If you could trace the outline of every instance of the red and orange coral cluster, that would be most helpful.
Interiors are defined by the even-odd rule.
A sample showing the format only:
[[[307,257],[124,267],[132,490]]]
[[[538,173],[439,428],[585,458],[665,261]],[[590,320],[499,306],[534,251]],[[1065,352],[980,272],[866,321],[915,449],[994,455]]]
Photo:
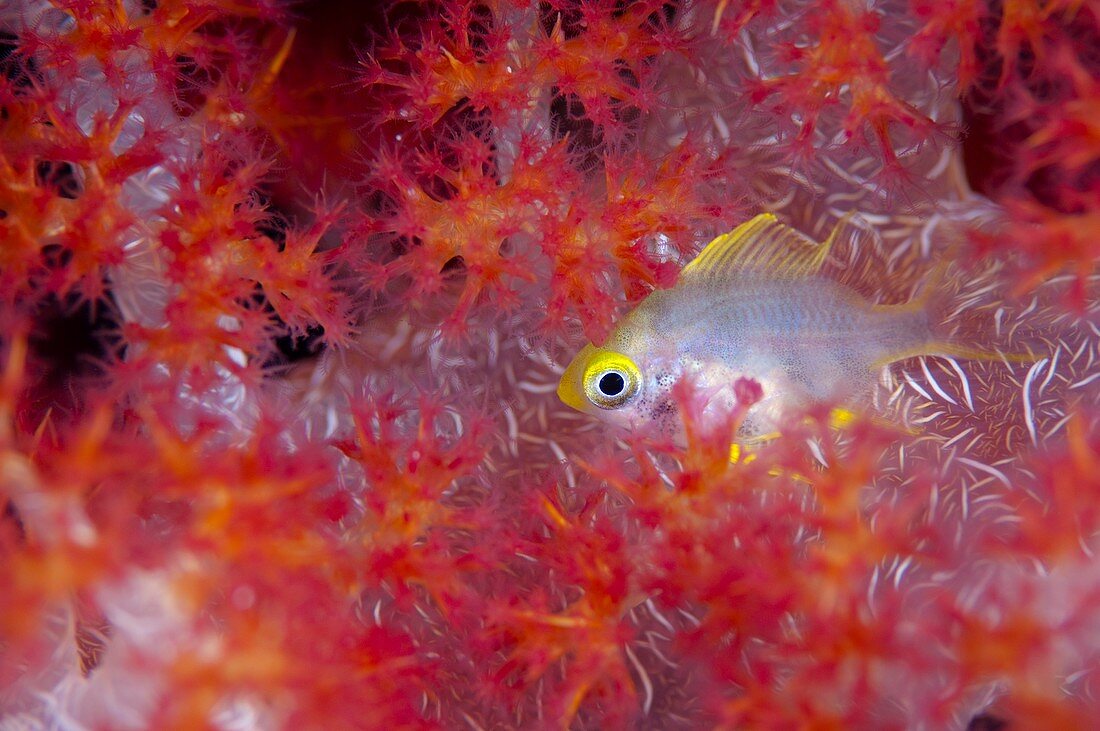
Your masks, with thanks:
[[[1100,230],[1100,138],[1095,125],[1099,19],[1088,3],[1029,0],[875,1],[446,0],[341,9],[336,4],[196,0],[13,0],[0,14],[0,728],[1087,728],[1099,714],[1100,532],[1100,307],[1096,303]],[[928,270],[946,271],[945,317],[975,348],[1031,354],[998,362],[913,358],[885,372],[870,407],[838,426],[824,405],[798,417],[780,439],[731,464],[728,424],[703,425],[690,383],[676,391],[687,444],[604,430],[556,401],[559,365],[586,339],[601,340],[624,310],[664,286],[710,237],[764,209],[816,237],[847,216],[852,232],[825,268],[880,301],[905,301]]]

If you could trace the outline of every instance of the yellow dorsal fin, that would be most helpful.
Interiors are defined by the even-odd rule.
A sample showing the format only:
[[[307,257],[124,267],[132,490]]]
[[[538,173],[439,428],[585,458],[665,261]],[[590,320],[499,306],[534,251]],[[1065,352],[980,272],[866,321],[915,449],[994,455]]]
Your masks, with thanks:
[[[766,213],[757,216],[709,243],[698,256],[683,269],[680,276],[686,280],[721,282],[747,271],[759,272],[772,278],[797,279],[813,276],[818,273],[841,226],[837,226],[824,243],[818,244],[806,236],[779,221],[774,214]]]

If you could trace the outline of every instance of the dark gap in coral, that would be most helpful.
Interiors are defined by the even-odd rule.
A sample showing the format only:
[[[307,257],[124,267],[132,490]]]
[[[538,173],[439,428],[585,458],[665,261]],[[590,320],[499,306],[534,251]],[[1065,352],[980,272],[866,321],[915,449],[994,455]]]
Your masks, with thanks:
[[[277,115],[290,121],[305,113],[317,122],[306,125],[292,124],[277,133],[266,132],[281,174],[275,179],[274,196],[296,212],[310,207],[314,193],[337,198],[345,196],[364,172],[365,161],[380,142],[401,131],[402,125],[391,120],[384,124],[382,109],[394,106],[386,91],[365,82],[372,52],[406,37],[401,33],[423,23],[433,13],[412,3],[374,2],[341,3],[328,0],[305,0],[288,4],[289,23],[296,35],[271,93]],[[408,68],[398,68],[404,62],[386,63],[387,70],[407,74]]]
[[[682,0],[663,2],[661,8],[650,14],[647,19],[647,23],[652,30],[659,30],[671,27],[679,14],[683,4]]]
[[[622,130],[622,138],[618,141],[620,146],[630,145],[635,141],[642,119],[641,109],[635,104],[619,99],[611,99],[611,105],[617,124]],[[638,89],[640,85],[640,80],[636,72],[625,61],[620,60],[616,61],[616,72],[630,89]]]
[[[442,293],[449,292],[456,295],[466,283],[468,275],[468,270],[464,258],[460,255],[456,255],[445,261],[440,270],[440,279],[443,289]]]
[[[492,124],[487,111],[474,109],[467,98],[463,98],[448,110],[434,126],[431,140],[424,140],[424,147],[432,151],[421,158],[418,182],[425,193],[438,202],[452,200],[458,193],[458,188],[449,178],[451,173],[469,172],[468,165],[473,159],[463,159],[464,147],[468,145],[483,145],[487,153],[478,171],[482,176],[489,177],[499,182],[495,161],[495,147],[492,143]]]
[[[1009,727],[1007,722],[1003,720],[987,714],[982,714],[973,718],[967,726],[967,731],[1007,731]]]
[[[467,280],[468,270],[464,258],[460,255],[456,255],[445,261],[440,270],[440,279],[445,290],[457,293]]]
[[[174,57],[175,79],[173,99],[173,108],[181,117],[186,118],[203,108],[206,103],[208,93],[219,81],[222,75],[220,69],[213,65],[203,64],[190,55],[182,54]]]
[[[83,186],[81,177],[72,163],[61,161],[39,160],[35,165],[35,179],[37,185],[53,190],[55,194],[64,199],[75,200],[83,193]]]
[[[36,265],[29,272],[26,284],[27,290],[42,295],[64,290],[68,285],[71,274],[68,270],[73,258],[72,250],[58,243],[52,243],[41,247],[39,252],[40,258]]]
[[[447,260],[443,265],[441,269],[441,274],[454,276],[465,272],[466,267],[464,258],[460,255],[456,255]]]
[[[551,87],[550,119],[551,129],[557,139],[568,138],[571,152],[578,156],[581,170],[591,171],[599,168],[603,154],[610,149],[621,150],[634,143],[642,114],[637,105],[621,98],[613,97],[599,101],[606,108],[586,109],[585,101],[567,88]],[[539,4],[540,21],[544,31],[549,34],[559,20],[566,40],[580,36],[587,30],[583,2],[543,2]],[[673,20],[677,11],[677,2],[667,2],[651,12],[646,21],[647,27],[654,33],[659,32]],[[637,72],[621,59],[616,62],[616,73],[628,89],[638,89],[641,83]],[[620,0],[613,8],[613,17],[623,17],[633,6]]]
[[[962,105],[962,114],[964,130],[961,141],[961,151],[964,169],[970,186],[974,191],[990,197],[995,196],[1007,182],[1011,175],[1011,165],[1003,145],[994,142],[998,139],[999,115],[994,111],[986,111],[968,96]]]
[[[355,12],[360,29],[364,24],[368,33],[375,35],[394,35],[400,37],[415,37],[420,36],[425,19],[432,17],[442,11],[438,3],[415,0],[399,0],[395,2],[335,3],[330,0],[306,0],[303,5],[301,14],[315,19],[320,18],[320,22],[328,24],[337,23],[343,24],[345,30],[356,26],[345,15],[350,11]]]
[[[1036,201],[1047,207],[1064,214],[1081,214],[1085,212],[1086,208],[1084,201],[1079,199],[1074,200],[1067,196],[1066,181],[1063,170],[1057,165],[1051,164],[1038,167],[1029,174],[1024,182],[1024,186],[1031,192]]]
[[[642,114],[637,105],[615,98],[608,99],[607,103],[613,121],[607,125],[600,125],[590,116],[583,101],[574,93],[563,93],[557,86],[551,89],[550,118],[551,129],[555,139],[567,139],[570,152],[577,157],[579,170],[592,171],[600,168],[605,153],[611,151],[623,151],[635,144]],[[624,61],[617,65],[617,73],[631,86],[637,87],[637,75]]]
[[[544,0],[538,4],[539,23],[542,30],[547,36],[551,35],[556,27],[560,28],[564,40],[570,40],[580,35],[586,28],[581,3],[568,0]]]
[[[19,72],[23,65],[22,55],[17,53],[18,45],[18,36],[6,30],[0,30],[0,75],[9,80],[17,80]]]
[[[681,0],[663,2],[660,7],[650,12],[645,21],[645,26],[650,30],[654,31],[670,26],[678,13],[682,4]],[[616,0],[613,12],[613,17],[620,18],[624,16],[628,10],[637,4],[632,0]]]
[[[995,196],[1010,179],[1012,172],[1011,151],[1012,145],[1006,144],[1003,133],[1005,111],[1003,102],[995,90],[1005,61],[996,50],[996,41],[1002,10],[1000,2],[992,2],[989,13],[980,20],[980,34],[973,50],[977,59],[978,77],[976,85],[961,98],[962,119],[964,127],[961,142],[961,151],[964,168],[970,188],[989,197]]]
[[[306,327],[304,332],[296,331],[288,326],[272,305],[262,285],[256,282],[252,294],[244,304],[248,309],[260,311],[270,321],[271,335],[267,351],[262,355],[261,366],[265,371],[279,372],[292,364],[314,357],[324,349],[324,328],[318,324],[311,324]]]
[[[392,236],[387,238],[388,245],[386,249],[388,256],[384,257],[381,263],[389,263],[407,254],[411,251],[422,246],[424,241],[416,236]]]
[[[31,87],[38,75],[34,60],[25,56],[19,49],[19,36],[9,31],[0,29],[0,76],[10,82],[15,90],[24,90]],[[4,117],[8,114],[4,108]]]
[[[265,212],[254,225],[256,232],[272,241],[280,253],[285,252],[287,230],[290,224],[291,216],[287,214],[283,207],[273,202],[273,198],[270,190],[263,188],[252,191],[257,207]]]
[[[262,311],[271,324],[271,349],[265,355],[261,365],[265,369],[278,369],[317,355],[324,347],[323,339],[324,329],[321,325],[309,325],[304,333],[295,333],[277,313],[270,301],[262,285],[257,282],[252,294],[244,304],[248,309]],[[281,206],[273,202],[270,191],[259,189],[253,191],[258,206],[266,212],[255,224],[256,232],[273,242],[280,254],[285,251],[288,228],[292,225],[292,216]]]
[[[6,500],[0,520],[0,550],[10,541],[7,540],[10,536],[11,541],[20,545],[26,541],[26,529],[15,505],[11,500]],[[7,531],[11,531],[10,535]]]
[[[374,187],[361,194],[362,211],[368,216],[375,219],[390,219],[398,214],[400,207],[393,194],[378,187]]]
[[[567,139],[570,152],[575,155],[581,170],[589,171],[598,167],[600,161],[599,148],[602,141],[602,135],[593,121],[587,117],[585,107],[582,101],[577,95],[570,92],[563,92],[559,87],[552,87],[549,112],[551,129],[555,139]]]
[[[470,44],[478,59],[483,59],[494,47],[492,39],[495,29],[494,17],[489,6],[482,3],[478,3],[472,7],[470,24],[467,31]]]
[[[77,293],[61,296],[51,292],[38,303],[32,314],[32,325],[28,339],[28,373],[31,377],[28,404],[33,413],[27,414],[35,424],[52,411],[75,415],[83,407],[86,393],[107,375],[106,366],[124,355],[124,346],[121,340],[118,318],[108,286],[103,284],[107,293],[100,301],[91,301]],[[71,254],[58,245],[43,252],[43,257],[63,264]]]
[[[419,177],[419,184],[421,188],[428,197],[437,202],[443,202],[451,200],[458,194],[458,188],[441,173],[426,168]]]
[[[78,377],[92,374],[103,375],[101,366],[108,358],[111,351],[103,337],[106,332],[117,332],[118,322],[108,314],[108,308],[73,295],[62,298],[50,293],[35,312],[35,326],[29,339],[34,355],[59,377]],[[72,253],[62,250],[56,256],[62,261]]]
[[[1029,95],[1039,104],[1046,106],[1061,104],[1071,100],[1075,93],[1072,81],[1064,76],[1047,73],[1029,73],[1027,78],[1032,79],[1028,85]]]
[[[324,47],[325,57],[322,69],[312,64],[305,69],[312,74],[329,74],[335,72],[348,75],[334,78],[336,84],[341,84],[354,74],[362,59],[362,50],[371,48],[371,39],[390,37],[404,37],[411,31],[419,30],[424,20],[434,14],[431,3],[405,2],[367,2],[345,3],[328,0],[300,0],[294,3],[291,23],[298,34],[285,68],[299,70],[304,62],[317,58],[315,50]],[[332,59],[337,60],[335,65],[328,63]]]
[[[483,3],[476,3],[469,7],[464,16],[454,19],[458,21],[465,21],[465,27],[458,27],[453,23],[449,23],[444,30],[450,41],[458,47],[467,46],[473,53],[476,60],[483,60],[493,47],[492,38],[494,30],[494,20],[492,12],[489,6]]]
[[[314,357],[321,353],[325,348],[323,340],[324,328],[319,325],[309,325],[304,333],[296,334],[289,332],[283,326],[283,333],[273,338],[274,351],[267,355],[262,365],[265,370],[289,366]],[[275,314],[274,319],[281,323],[281,319]]]
[[[1075,212],[1081,201],[1067,199],[1065,191],[1070,188],[1082,189],[1079,180],[1068,186],[1060,176],[1065,174],[1060,161],[1044,158],[1041,150],[1034,150],[1028,140],[1044,123],[1044,108],[1068,103],[1077,97],[1070,76],[1043,60],[1025,38],[1014,58],[1004,58],[997,49],[1004,13],[1003,2],[995,1],[989,4],[989,12],[981,20],[979,37],[973,49],[978,62],[978,82],[962,99],[963,120],[967,130],[961,142],[964,165],[971,188],[996,200],[1009,190],[1026,190],[1042,203],[1063,212]],[[1083,13],[1060,13],[1051,17],[1078,66],[1093,73],[1100,72],[1100,28]],[[1086,182],[1093,174],[1087,168],[1082,176]],[[1051,44],[1047,44],[1044,53],[1050,54]],[[1005,89],[1015,89],[1015,97]]]
[[[1041,75],[1036,75],[1037,65],[1037,57],[1029,41],[1022,42],[1015,59],[1006,60],[1001,58],[1010,65],[1015,65],[1017,72],[1022,80],[1026,82],[1030,80],[1041,80]]]
[[[71,249],[60,244],[55,243],[43,246],[40,252],[43,265],[47,271],[57,271],[65,268],[71,263],[73,256]]]

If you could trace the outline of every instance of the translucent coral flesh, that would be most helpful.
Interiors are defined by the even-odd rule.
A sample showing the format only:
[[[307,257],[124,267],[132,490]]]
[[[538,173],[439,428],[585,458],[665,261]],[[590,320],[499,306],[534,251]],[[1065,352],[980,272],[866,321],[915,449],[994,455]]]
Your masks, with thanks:
[[[1100,308],[1097,304],[1100,139],[1095,125],[1098,17],[1086,2],[884,1],[526,2],[339,4],[170,0],[155,3],[17,0],[0,8],[0,729],[47,728],[917,728],[1087,728],[1100,714],[1095,688],[1100,657]],[[824,271],[878,303],[908,302],[931,279],[943,336],[989,357],[918,357],[889,366],[841,425],[824,402],[790,418],[782,437],[731,463],[729,439],[743,413],[705,420],[704,397],[685,382],[674,390],[685,443],[607,428],[556,401],[561,365],[653,289],[673,286],[679,269],[716,234],[765,209],[818,240],[850,213]]]

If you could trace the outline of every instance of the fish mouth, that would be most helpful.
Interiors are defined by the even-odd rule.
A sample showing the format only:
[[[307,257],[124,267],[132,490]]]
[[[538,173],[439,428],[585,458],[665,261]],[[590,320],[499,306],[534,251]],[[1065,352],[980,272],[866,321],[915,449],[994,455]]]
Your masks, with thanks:
[[[583,371],[595,350],[592,345],[586,345],[573,359],[566,368],[562,375],[558,385],[557,392],[558,398],[564,403],[574,409],[583,412],[589,411],[589,407],[586,399],[583,394],[582,383]]]
[[[559,385],[557,391],[557,395],[562,402],[574,409],[580,411],[584,411],[585,407],[584,403],[578,396],[578,389],[563,380]]]

